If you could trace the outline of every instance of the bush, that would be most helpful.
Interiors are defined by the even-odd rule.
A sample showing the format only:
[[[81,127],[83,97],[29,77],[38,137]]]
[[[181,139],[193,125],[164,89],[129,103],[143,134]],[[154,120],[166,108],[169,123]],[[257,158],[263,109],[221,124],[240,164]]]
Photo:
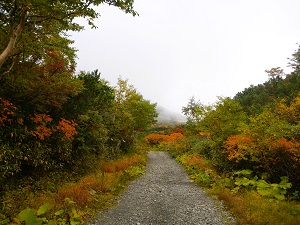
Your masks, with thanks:
[[[172,142],[183,139],[186,137],[181,133],[173,133],[169,135],[157,134],[150,134],[145,137],[145,139],[149,144],[153,146],[165,142]]]

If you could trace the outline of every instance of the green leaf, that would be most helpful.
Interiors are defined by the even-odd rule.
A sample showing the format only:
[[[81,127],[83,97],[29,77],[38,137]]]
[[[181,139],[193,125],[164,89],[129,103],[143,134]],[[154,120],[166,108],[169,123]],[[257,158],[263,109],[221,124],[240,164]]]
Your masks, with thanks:
[[[283,195],[278,194],[280,195],[274,195],[275,198],[279,200],[284,200],[285,198],[285,196]]]
[[[286,176],[282,176],[281,178],[280,176],[281,182],[283,182],[287,183],[288,181],[288,177]]]
[[[257,189],[259,189],[270,188],[270,184],[269,184],[264,180],[258,180],[257,183]]]
[[[70,224],[72,225],[76,225],[80,223],[81,222],[73,221],[74,220],[70,221]]]
[[[75,219],[80,218],[80,217],[75,209],[72,209],[73,217]]]
[[[252,174],[252,171],[248,169],[244,170],[243,170],[240,172],[244,175],[248,175]]]
[[[55,213],[55,214],[53,215],[58,216],[62,215],[65,211],[62,209],[56,212]]]
[[[257,189],[257,191],[260,195],[265,196],[267,196],[271,194],[272,193],[268,190],[264,189]]]
[[[70,204],[74,204],[77,203],[73,201],[69,198],[65,198],[64,201]]]
[[[5,220],[0,221],[0,225],[4,225],[9,223],[11,221],[9,219],[5,219]]]
[[[246,187],[250,185],[251,184],[251,180],[247,179],[249,178],[243,177],[241,178],[236,178],[236,180],[235,184],[238,186],[245,186]]]
[[[26,209],[20,212],[17,216],[17,217],[20,221],[24,221],[25,223],[25,225],[40,225],[42,224],[42,220],[38,218],[37,219],[36,211],[32,209],[28,209],[30,208]]]
[[[56,223],[52,220],[50,220],[47,225],[56,225]]]
[[[25,221],[31,219],[37,218],[36,215],[36,214],[35,210],[31,209],[27,208],[29,209],[22,210],[17,216],[17,218],[21,221]]]
[[[45,204],[43,205],[38,209],[37,214],[38,216],[42,215],[47,212],[53,208],[53,206],[48,204]]]

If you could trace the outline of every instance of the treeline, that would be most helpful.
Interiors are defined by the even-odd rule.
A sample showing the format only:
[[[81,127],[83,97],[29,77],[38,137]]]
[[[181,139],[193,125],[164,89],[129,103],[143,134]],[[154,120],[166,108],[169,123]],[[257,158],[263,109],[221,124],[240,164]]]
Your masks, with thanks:
[[[145,99],[127,80],[119,79],[116,87],[111,86],[101,78],[99,71],[75,73],[76,63],[76,50],[71,46],[72,42],[65,31],[79,31],[84,28],[72,21],[77,17],[85,17],[93,27],[93,21],[99,14],[94,10],[93,6],[105,3],[115,6],[127,13],[137,15],[133,8],[133,1],[62,1],[39,2],[29,0],[13,2],[6,1],[0,4],[0,104],[0,183],[16,175],[56,169],[80,167],[89,164],[94,157],[111,158],[128,151],[134,143],[137,133],[145,129],[154,122],[157,116],[156,105]]]
[[[260,179],[264,179],[272,183],[280,183],[282,177],[287,176],[293,185],[293,190],[299,189],[300,179],[300,48],[294,53],[290,63],[293,71],[289,74],[284,74],[283,70],[279,68],[274,68],[268,71],[269,79],[267,82],[256,86],[252,86],[237,94],[232,98],[221,98],[214,104],[206,106],[192,97],[186,107],[183,107],[183,111],[188,118],[186,126],[186,135],[197,135],[195,140],[190,143],[189,151],[195,152],[207,157],[213,162],[220,171],[228,172],[248,169],[253,171]]]
[[[0,105],[0,147],[1,151],[0,158],[0,172],[2,178],[7,178],[19,172],[24,172],[34,170],[47,170],[69,166],[89,164],[89,159],[100,156],[104,158],[111,158],[128,151],[134,143],[137,133],[155,122],[156,112],[156,105],[145,99],[125,80],[119,79],[117,87],[110,87],[106,81],[101,79],[98,71],[92,72],[82,72],[77,76],[71,76],[63,81],[57,80],[61,85],[56,85],[56,82],[41,85],[40,82],[47,82],[47,77],[40,74],[36,77],[23,75],[18,82],[13,82],[17,78],[15,72],[1,78]]]

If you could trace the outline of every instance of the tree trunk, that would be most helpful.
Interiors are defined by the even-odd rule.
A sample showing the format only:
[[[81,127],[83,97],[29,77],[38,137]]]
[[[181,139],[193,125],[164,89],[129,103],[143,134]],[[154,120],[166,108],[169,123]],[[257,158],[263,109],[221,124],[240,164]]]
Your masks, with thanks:
[[[21,15],[21,18],[20,22],[16,28],[12,30],[11,34],[10,35],[10,39],[8,44],[1,54],[0,55],[0,69],[4,63],[9,56],[10,54],[13,50],[15,46],[16,41],[18,37],[21,33],[23,29],[25,26],[26,18],[27,14],[27,10],[28,9],[24,8]]]

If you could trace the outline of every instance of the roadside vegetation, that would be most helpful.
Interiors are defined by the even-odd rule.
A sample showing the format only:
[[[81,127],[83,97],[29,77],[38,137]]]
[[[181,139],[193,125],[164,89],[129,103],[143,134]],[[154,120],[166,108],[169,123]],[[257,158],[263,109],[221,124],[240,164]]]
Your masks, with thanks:
[[[0,3],[1,12],[0,36],[0,225],[13,224],[39,225],[44,224],[82,224],[101,209],[109,207],[117,196],[131,180],[142,174],[147,158],[145,152],[156,149],[169,151],[178,162],[185,166],[193,181],[206,188],[208,192],[222,200],[238,219],[238,224],[300,224],[300,49],[296,50],[290,61],[292,72],[286,75],[281,68],[268,69],[269,80],[262,84],[247,88],[232,98],[220,97],[218,101],[211,105],[205,105],[192,97],[183,111],[187,118],[187,123],[183,126],[168,127],[163,125],[149,129],[157,117],[156,104],[147,100],[125,79],[119,78],[117,86],[113,87],[106,81],[102,79],[98,70],[76,74],[76,50],[71,46],[73,42],[67,35],[67,31],[80,31],[85,28],[73,22],[76,17],[86,18],[89,24],[94,27],[93,20],[99,16],[94,7],[101,4],[108,4],[134,16],[133,1],[84,1],[80,0],[66,1],[46,1],[26,0],[24,1],[4,1]],[[141,141],[139,135],[144,131],[147,136]]]
[[[73,42],[67,31],[81,31],[85,28],[74,21],[77,17],[85,18],[91,27],[95,28],[93,21],[100,15],[95,6],[102,4],[108,4],[134,16],[138,14],[133,9],[133,1],[106,1],[102,0],[92,1],[75,0],[71,1],[46,1],[26,0],[24,1],[1,1],[0,9],[0,129],[0,224],[29,224],[33,225],[48,224],[80,224],[90,215],[90,211],[108,204],[108,200],[116,196],[128,181],[142,173],[147,158],[134,147],[138,134],[153,124],[157,116],[156,105],[147,100],[125,79],[119,78],[117,86],[113,87],[101,77],[98,70],[89,72],[83,71],[76,73],[76,50],[72,46]]]
[[[176,160],[185,167],[190,176],[192,181],[207,189],[211,195],[216,196],[225,203],[228,208],[238,219],[238,224],[286,224],[293,225],[300,224],[300,145],[300,53],[300,48],[293,55],[290,65],[293,70],[290,74],[285,74],[281,68],[274,68],[268,71],[269,80],[262,84],[247,88],[232,98],[220,97],[218,101],[211,105],[205,105],[191,97],[186,107],[183,107],[183,113],[187,116],[188,120],[184,127],[161,130],[157,129],[144,138],[146,142],[155,149],[169,151]]]
[[[35,225],[46,224],[63,224],[71,222],[75,224],[82,223],[91,214],[90,210],[105,207],[109,199],[116,197],[129,181],[143,173],[143,167],[146,161],[146,156],[135,147],[138,134],[153,124],[157,115],[156,105],[144,99],[128,81],[119,79],[117,87],[110,87],[108,83],[100,78],[98,71],[92,72],[82,72],[77,76],[69,79],[73,82],[77,82],[83,87],[73,96],[64,96],[64,102],[54,106],[51,101],[47,103],[38,101],[39,98],[53,98],[63,94],[52,89],[53,93],[42,92],[43,88],[36,86],[41,92],[35,99],[27,100],[33,96],[26,92],[18,92],[19,83],[1,83],[0,114],[0,184],[0,200],[2,204],[0,210],[0,224],[19,224],[23,221],[27,224]],[[10,81],[11,77],[4,76],[0,79]],[[48,213],[50,217],[43,217]]]
[[[152,150],[167,151],[175,158],[177,162],[184,166],[190,177],[191,181],[206,189],[206,190],[212,197],[222,201],[226,207],[237,219],[237,224],[247,224],[251,225],[266,224],[299,224],[300,220],[300,208],[298,190],[293,188],[293,183],[289,181],[288,176],[282,176],[279,182],[274,183],[267,178],[258,176],[256,172],[249,169],[229,169],[220,168],[218,163],[203,153],[202,145],[208,151],[212,151],[215,147],[207,148],[207,144],[211,142],[211,136],[203,133],[196,135],[185,134],[185,128],[182,133],[171,133],[175,130],[172,128],[173,131],[166,129],[162,132],[149,134],[144,140],[152,147]]]
[[[129,182],[143,174],[147,159],[146,154],[136,151],[114,160],[99,161],[92,171],[89,171],[85,174],[67,171],[58,171],[45,174],[40,177],[24,177],[18,182],[18,186],[8,190],[5,193],[1,198],[2,202],[0,217],[0,224],[22,224],[23,221],[26,225],[57,224],[85,224],[89,219],[93,219],[99,211],[104,210],[112,206],[116,203],[116,197],[120,195]]]

